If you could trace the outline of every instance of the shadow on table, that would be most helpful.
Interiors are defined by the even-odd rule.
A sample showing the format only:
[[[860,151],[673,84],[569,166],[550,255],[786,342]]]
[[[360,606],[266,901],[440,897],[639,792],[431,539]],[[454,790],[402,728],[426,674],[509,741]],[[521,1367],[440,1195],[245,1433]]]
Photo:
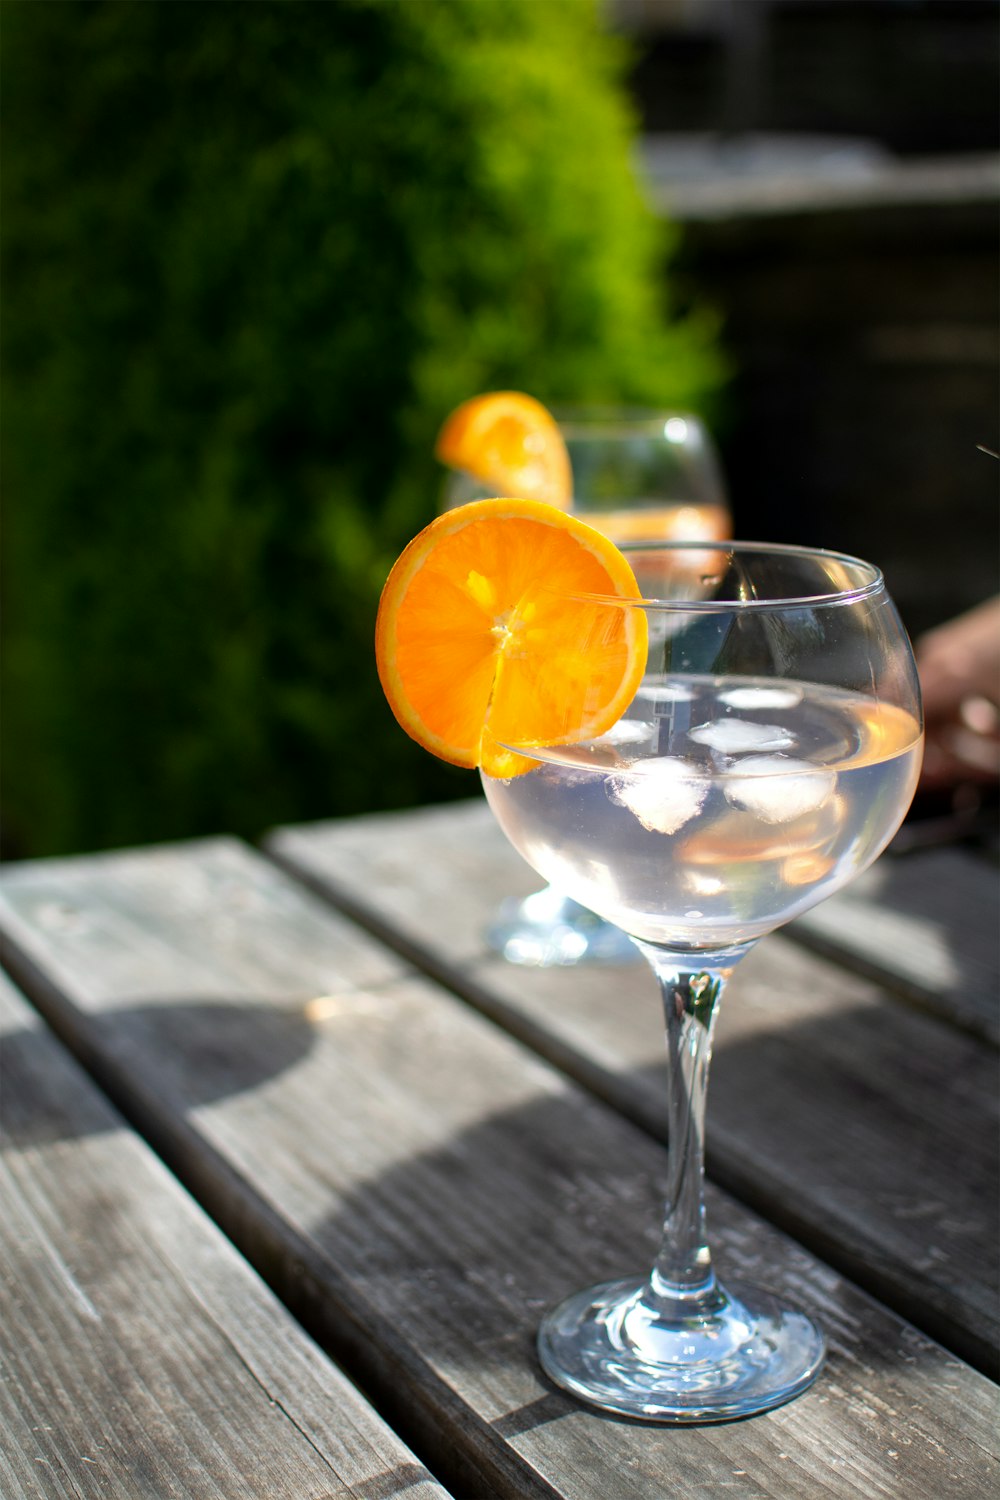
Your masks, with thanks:
[[[165,1114],[168,1119],[203,1105],[252,1090],[299,1063],[316,1043],[316,1030],[302,1008],[213,999],[175,1003],[170,1000],[91,1015],[78,1012],[50,1017],[55,1032],[128,1118]],[[0,1093],[4,1139],[11,1145],[20,1147],[87,1135],[120,1127],[101,1092],[73,1087],[73,1070],[53,1060],[53,1038],[46,1028],[33,1028],[4,1035],[0,1052]]]
[[[428,1471],[417,1463],[396,1465],[393,1470],[380,1473],[367,1480],[353,1479],[351,1485],[351,1500],[393,1500],[409,1491],[428,1484]]]
[[[618,1112],[540,1072],[537,1093],[524,1101],[524,1062],[518,1048],[500,1052],[478,1024],[468,1035],[470,1078],[483,1079],[483,1057],[495,1059],[494,1098],[518,1101],[464,1127],[436,1147],[399,1160],[393,1143],[421,1136],[424,1118],[446,1110],[441,1090],[464,1087],[451,1064],[429,1056],[419,1007],[394,1035],[394,1045],[427,1059],[426,1077],[407,1081],[397,1112],[372,1078],[373,1063],[350,1020],[331,1037],[300,1008],[213,1000],[155,1004],[78,1019],[75,1049],[129,1120],[145,1133],[183,1179],[190,1165],[194,1110],[277,1081],[317,1046],[332,1046],[328,1097],[297,1096],[293,1082],[263,1105],[259,1121],[241,1117],[245,1146],[272,1169],[290,1149],[317,1206],[333,1198],[338,1206],[306,1233],[287,1217],[247,1170],[200,1149],[194,1191],[212,1198],[206,1206],[295,1312],[349,1368],[378,1381],[386,1371],[369,1370],[373,1350],[404,1346],[412,1336],[431,1365],[466,1367],[478,1381],[500,1366],[534,1372],[533,1332],[542,1310],[579,1285],[648,1268],[656,1254],[666,1156]],[[947,1257],[917,1268],[912,1245],[965,1214],[950,1249],[963,1240],[991,1259],[989,1141],[965,1162],[949,1155],[948,1132],[970,1135],[989,1081],[965,1078],[970,1115],[957,1125],[921,1115],[919,1088],[905,1117],[886,1084],[894,1037],[868,1009],[861,1007],[727,1045],[717,1059],[708,1114],[731,1162],[740,1136],[747,1179],[766,1182],[777,1203],[811,1189],[796,1211],[837,1241],[857,1241],[860,1224],[877,1250],[872,1269],[883,1278],[895,1255],[940,1295],[957,1279]],[[927,1349],[791,1241],[714,1191],[709,1198],[709,1231],[722,1275],[768,1285],[811,1308],[826,1329],[834,1351],[879,1367],[927,1356]],[[20,1086],[4,1090],[4,1127],[11,1145],[35,1145],[113,1128],[119,1123],[95,1089],[73,1100],[45,1032],[24,1030],[4,1039],[2,1065]],[[342,1115],[357,1130],[383,1137],[394,1164],[366,1180],[329,1128]],[[540,1401],[536,1394],[501,1418],[509,1436],[570,1409],[560,1396]],[[651,1094],[661,1087],[658,1063],[621,1077],[622,1093]],[[911,1203],[899,1169],[907,1157],[916,1163],[920,1191]],[[853,1093],[869,1135],[843,1112]]]
[[[751,1219],[729,1198],[709,1193],[709,1232],[722,1275],[771,1287],[813,1308],[838,1351],[858,1348],[858,1323],[871,1318],[878,1333],[861,1340],[866,1362],[893,1367],[913,1355],[906,1331],[829,1274],[830,1264],[980,1367],[989,1364],[995,1301],[998,1188],[995,1059],[959,1034],[900,1008],[861,1004],[733,1039],[719,1049],[709,1092],[709,1146],[716,1177],[769,1221]],[[532,1358],[531,1331],[542,1309],[580,1285],[648,1268],[657,1249],[666,1160],[620,1116],[625,1095],[659,1096],[664,1070],[659,1063],[620,1076],[613,1111],[571,1088],[515,1105],[458,1131],[452,1139],[346,1191],[336,1213],[320,1221],[311,1237],[321,1253],[371,1294],[371,1305],[405,1322],[419,1308],[440,1308],[441,1354],[446,1363],[464,1343],[475,1362]],[[769,1226],[778,1223],[808,1245],[821,1264]],[[904,1055],[904,1042],[927,1030],[919,1055]],[[397,1129],[406,1139],[407,1117],[401,1112]]]

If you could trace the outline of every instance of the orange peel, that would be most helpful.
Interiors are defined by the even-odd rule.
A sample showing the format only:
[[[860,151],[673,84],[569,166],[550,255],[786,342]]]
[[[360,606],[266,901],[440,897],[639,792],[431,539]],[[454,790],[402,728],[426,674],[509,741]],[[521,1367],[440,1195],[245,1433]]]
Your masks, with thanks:
[[[596,738],[616,723],[632,700],[646,667],[647,631],[644,610],[621,606],[640,595],[632,570],[614,543],[586,523],[545,503],[523,498],[479,500],[442,514],[409,543],[393,567],[382,592],[375,633],[377,667],[384,693],[399,723],[414,740],[445,761],[507,778],[533,768],[530,750]]]
[[[538,400],[517,390],[482,393],[463,402],[447,417],[436,440],[435,455],[446,467],[465,472],[499,494],[510,494],[543,501],[564,510],[569,509],[572,493],[572,471],[566,446],[557,422]]]

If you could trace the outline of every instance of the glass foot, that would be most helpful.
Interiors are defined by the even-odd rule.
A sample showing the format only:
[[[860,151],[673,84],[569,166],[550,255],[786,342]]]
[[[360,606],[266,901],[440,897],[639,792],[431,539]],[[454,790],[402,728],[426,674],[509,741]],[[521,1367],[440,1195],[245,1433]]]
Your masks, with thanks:
[[[544,967],[590,963],[632,963],[641,959],[638,950],[624,932],[549,886],[519,901],[510,900],[502,904],[496,919],[486,931],[486,940],[493,951],[515,964]]]
[[[684,1423],[731,1420],[766,1411],[802,1393],[815,1379],[825,1356],[825,1337],[809,1318],[763,1291],[747,1288],[731,1293],[715,1287],[707,1312],[704,1298],[696,1315],[669,1316],[657,1304],[648,1279],[636,1277],[591,1287],[570,1297],[545,1317],[538,1333],[538,1353],[545,1372],[557,1384],[584,1401],[607,1411],[649,1421]]]

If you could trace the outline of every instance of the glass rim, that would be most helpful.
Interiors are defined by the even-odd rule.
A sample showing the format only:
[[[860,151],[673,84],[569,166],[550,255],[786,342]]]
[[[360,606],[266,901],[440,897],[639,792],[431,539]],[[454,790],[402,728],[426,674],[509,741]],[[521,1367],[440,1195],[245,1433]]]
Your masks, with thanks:
[[[869,598],[885,590],[884,575],[878,566],[848,553],[825,548],[791,544],[735,541],[651,541],[631,540],[616,545],[626,559],[645,554],[711,553],[732,556],[738,553],[815,559],[858,570],[861,576],[857,584],[831,592],[731,599],[608,595],[589,593],[571,596],[586,601],[675,613],[737,613],[751,611],[844,606]]]
[[[657,436],[666,439],[663,430],[669,421],[688,423],[701,437],[706,435],[705,423],[697,414],[687,409],[679,408],[594,402],[590,403],[556,403],[548,408],[565,438],[570,440],[578,436],[596,436],[605,431],[612,433],[631,433],[637,436]]]

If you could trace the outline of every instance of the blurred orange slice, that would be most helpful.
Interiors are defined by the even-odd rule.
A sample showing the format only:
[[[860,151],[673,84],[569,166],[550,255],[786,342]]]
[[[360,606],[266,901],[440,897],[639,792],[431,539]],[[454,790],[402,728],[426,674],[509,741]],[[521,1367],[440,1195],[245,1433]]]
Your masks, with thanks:
[[[532,397],[516,391],[489,392],[470,398],[453,411],[442,426],[435,447],[436,458],[447,467],[467,473],[500,494],[521,496],[546,502],[568,510],[572,492],[572,474],[567,450],[557,423],[544,406]]]
[[[631,568],[613,543],[585,523],[544,503],[519,498],[482,500],[446,512],[424,529],[399,556],[382,591],[376,627],[376,656],[380,682],[397,720],[412,738],[443,760],[505,778],[529,770],[537,763],[518,751],[594,738],[613,726],[631,701],[646,668],[647,632],[644,611],[613,602],[640,597]]]

